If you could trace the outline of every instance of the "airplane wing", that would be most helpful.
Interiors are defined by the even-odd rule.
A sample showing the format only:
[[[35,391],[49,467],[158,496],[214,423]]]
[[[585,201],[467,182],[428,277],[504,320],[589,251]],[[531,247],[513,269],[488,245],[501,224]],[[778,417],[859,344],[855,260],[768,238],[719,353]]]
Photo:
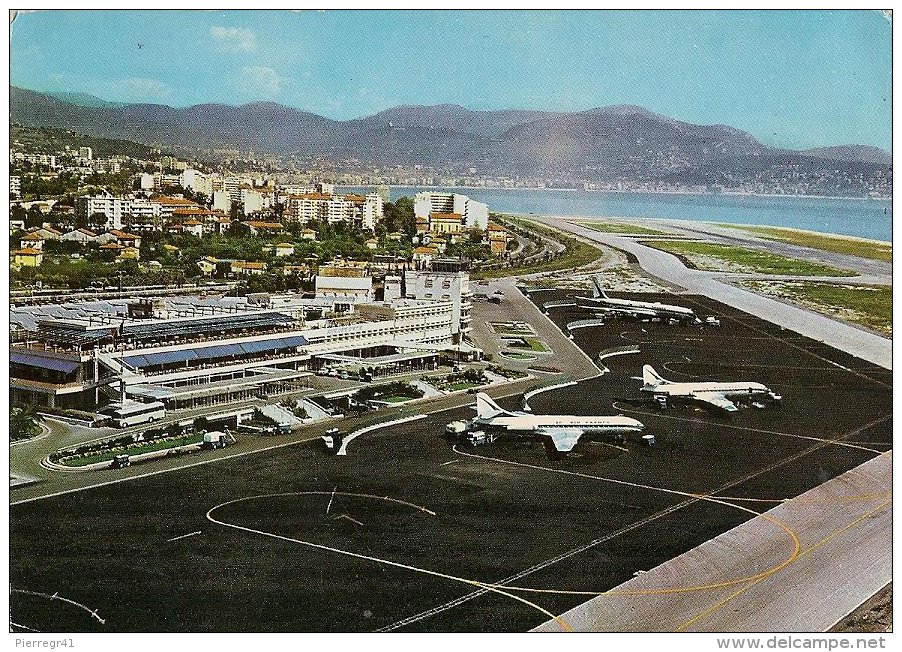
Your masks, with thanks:
[[[576,445],[581,437],[584,433],[583,429],[575,428],[566,429],[564,428],[543,430],[538,433],[550,438],[555,448],[559,452],[570,452]]]
[[[738,407],[731,401],[726,398],[723,394],[717,393],[693,393],[692,397],[697,400],[708,403],[714,406],[729,412],[733,412],[738,411]]]

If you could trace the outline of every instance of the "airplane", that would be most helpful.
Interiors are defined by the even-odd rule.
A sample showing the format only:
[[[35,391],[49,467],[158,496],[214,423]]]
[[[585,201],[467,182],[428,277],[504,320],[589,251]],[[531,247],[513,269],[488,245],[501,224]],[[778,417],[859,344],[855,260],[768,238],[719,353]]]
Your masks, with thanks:
[[[699,321],[693,309],[680,306],[664,304],[659,302],[650,302],[610,298],[606,294],[597,277],[592,276],[593,288],[593,297],[576,297],[576,304],[579,308],[601,312],[625,315],[639,318],[654,317],[675,319],[681,321],[685,320],[695,322]]]
[[[730,413],[739,411],[736,403],[732,399],[748,399],[756,397],[764,398],[777,403],[783,398],[761,383],[753,382],[719,382],[715,381],[695,382],[674,382],[666,380],[656,372],[652,366],[645,364],[643,368],[641,391],[651,392],[656,400],[664,407],[669,399],[693,400],[709,404]]]
[[[642,431],[645,427],[640,421],[624,416],[582,416],[560,415],[539,415],[501,409],[487,394],[479,393],[475,396],[477,416],[470,422],[473,426],[501,430],[513,433],[533,434],[544,439],[556,453],[566,453],[572,451],[583,435],[615,435]]]

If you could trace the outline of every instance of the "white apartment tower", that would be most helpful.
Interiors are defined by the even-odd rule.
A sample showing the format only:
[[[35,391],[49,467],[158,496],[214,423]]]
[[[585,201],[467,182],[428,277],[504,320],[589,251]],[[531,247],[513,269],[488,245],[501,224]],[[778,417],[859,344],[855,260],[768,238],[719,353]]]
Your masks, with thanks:
[[[469,228],[477,228],[484,231],[488,226],[488,208],[486,204],[474,200],[466,196],[455,193],[427,192],[422,192],[415,195],[414,209],[415,217],[428,219],[431,213],[452,214],[462,215],[464,227]]]

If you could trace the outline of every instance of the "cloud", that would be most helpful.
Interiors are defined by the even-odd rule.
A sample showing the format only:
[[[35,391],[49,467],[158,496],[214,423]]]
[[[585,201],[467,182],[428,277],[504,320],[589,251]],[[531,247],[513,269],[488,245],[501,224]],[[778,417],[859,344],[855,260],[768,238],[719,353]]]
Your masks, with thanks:
[[[210,36],[218,43],[219,49],[227,51],[247,52],[254,51],[257,46],[256,38],[252,30],[246,28],[215,26],[210,29]]]
[[[280,93],[286,82],[273,68],[262,66],[244,66],[238,76],[232,82],[237,91],[257,99],[272,99]]]
[[[148,78],[133,77],[121,79],[114,82],[115,95],[130,100],[165,100],[172,96],[172,89],[161,81]]]

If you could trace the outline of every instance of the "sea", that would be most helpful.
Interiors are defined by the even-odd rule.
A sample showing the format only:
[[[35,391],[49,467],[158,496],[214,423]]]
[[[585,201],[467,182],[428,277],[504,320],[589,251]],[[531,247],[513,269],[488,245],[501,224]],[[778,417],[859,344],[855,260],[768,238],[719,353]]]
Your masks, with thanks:
[[[701,194],[629,193],[550,189],[504,189],[391,186],[391,197],[412,196],[422,191],[458,192],[488,205],[490,211],[502,213],[595,217],[661,218],[666,219],[785,227],[886,241],[892,241],[892,203],[890,199]],[[359,187],[339,187],[342,192],[372,191],[372,186]]]

